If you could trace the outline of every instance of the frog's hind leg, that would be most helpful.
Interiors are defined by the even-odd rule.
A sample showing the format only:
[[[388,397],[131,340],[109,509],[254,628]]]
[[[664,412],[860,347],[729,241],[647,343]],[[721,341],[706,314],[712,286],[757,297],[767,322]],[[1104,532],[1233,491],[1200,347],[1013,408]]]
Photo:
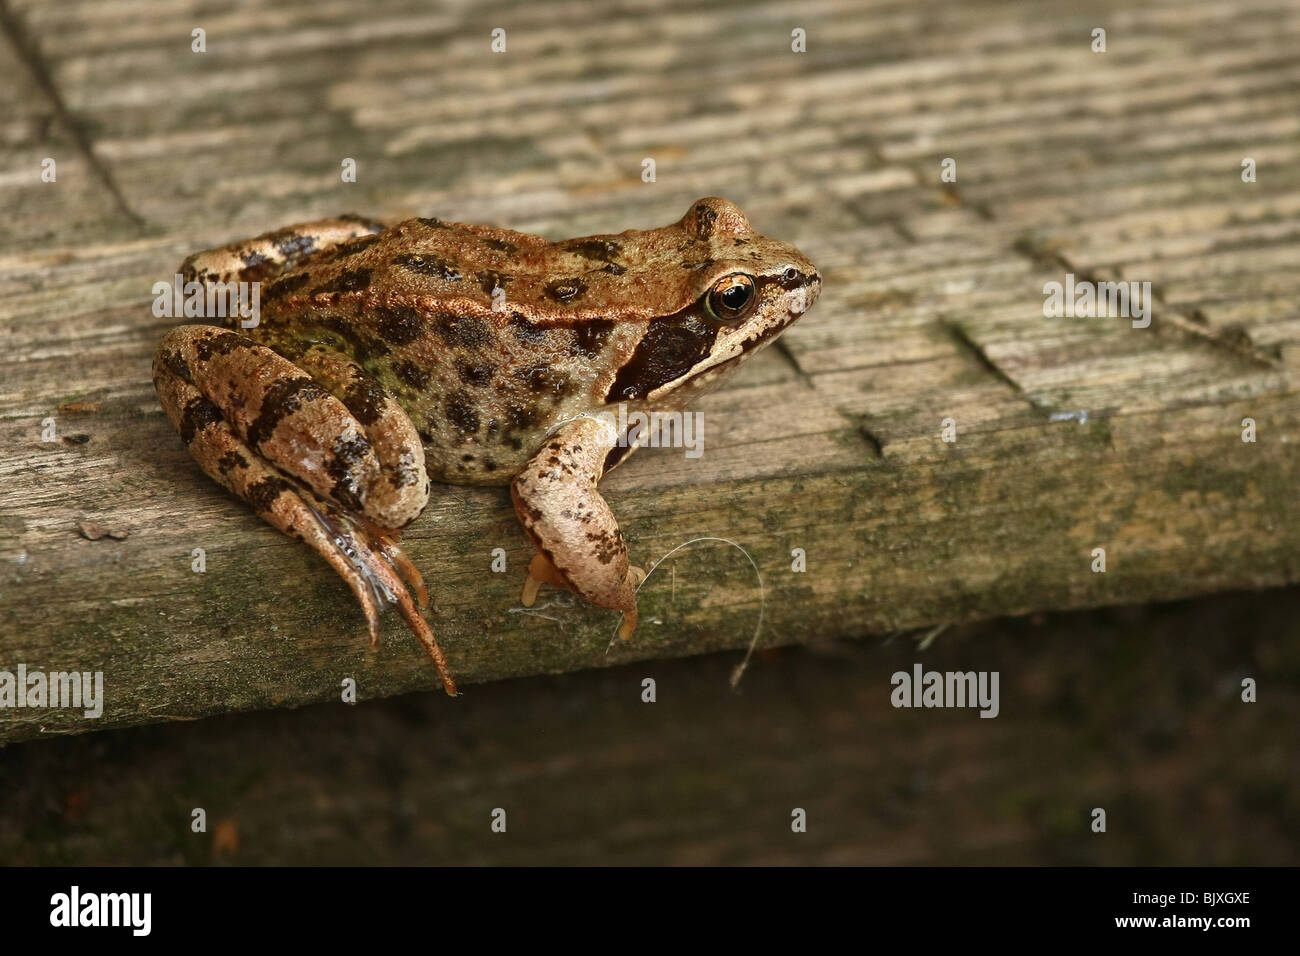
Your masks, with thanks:
[[[181,265],[183,280],[201,282],[266,281],[344,243],[382,232],[386,228],[384,224],[352,215],[299,224],[191,255]]]
[[[313,547],[349,585],[364,610],[372,643],[377,643],[381,606],[393,603],[434,661],[448,694],[457,692],[446,659],[406,585],[424,601],[423,583],[397,543],[400,529],[417,515],[427,501],[429,487],[420,443],[412,424],[390,396],[337,353],[303,354],[300,366],[236,333],[209,326],[187,326],[174,329],[163,341],[154,360],[154,380],[163,407],[204,472],[254,508],[266,522]],[[304,366],[320,378],[306,376]]]

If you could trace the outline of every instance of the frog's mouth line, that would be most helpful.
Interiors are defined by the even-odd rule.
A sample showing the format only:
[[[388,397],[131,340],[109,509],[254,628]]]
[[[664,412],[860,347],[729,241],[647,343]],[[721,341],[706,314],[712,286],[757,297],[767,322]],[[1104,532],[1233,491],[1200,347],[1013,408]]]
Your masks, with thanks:
[[[703,375],[716,370],[727,368],[737,363],[747,355],[763,347],[777,337],[788,328],[796,317],[792,317],[791,320],[771,325],[756,337],[742,342],[740,348],[740,352],[728,359],[700,371],[697,375]]]
[[[720,378],[748,355],[769,343],[783,332],[792,322],[786,322],[772,325],[757,337],[742,342],[738,353],[727,359],[694,372],[674,385],[668,385],[669,390],[674,390],[691,385],[698,384],[703,380],[711,378]]]

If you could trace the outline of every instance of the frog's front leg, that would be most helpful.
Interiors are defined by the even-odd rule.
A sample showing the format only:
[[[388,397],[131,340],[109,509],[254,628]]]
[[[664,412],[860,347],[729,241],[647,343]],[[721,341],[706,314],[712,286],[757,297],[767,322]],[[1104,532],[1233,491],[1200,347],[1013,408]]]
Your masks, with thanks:
[[[350,359],[319,345],[300,351],[293,362],[239,334],[207,325],[176,328],[164,338],[154,359],[154,379],[161,403],[195,459],[212,478],[249,504],[272,526],[311,545],[347,582],[365,610],[372,642],[377,643],[380,605],[394,602],[435,663],[448,693],[455,696],[455,683],[432,631],[407,590],[407,583],[423,598],[423,584],[398,545],[399,530],[423,510],[429,491],[422,446],[412,423],[394,399]]]
[[[532,560],[522,598],[524,606],[532,606],[542,582],[566,588],[599,607],[623,610],[624,617],[618,636],[629,639],[637,624],[636,591],[645,575],[639,568],[629,566],[625,543],[614,514],[596,488],[609,452],[616,446],[618,433],[614,423],[597,417],[581,417],[555,432],[512,483],[512,496],[519,519],[541,553]]]

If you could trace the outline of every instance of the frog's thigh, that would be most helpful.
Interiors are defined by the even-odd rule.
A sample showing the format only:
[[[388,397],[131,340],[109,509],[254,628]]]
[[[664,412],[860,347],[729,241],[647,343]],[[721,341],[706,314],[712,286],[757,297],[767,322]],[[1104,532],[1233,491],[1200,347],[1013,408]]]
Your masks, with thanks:
[[[383,529],[400,529],[418,515],[427,502],[429,488],[422,447],[413,425],[389,395],[335,354],[311,357],[308,370],[235,332],[207,326],[185,326],[172,330],[161,343],[155,361],[155,377],[160,370],[186,381],[215,406],[236,436],[260,457],[352,516],[364,518]],[[179,426],[177,409],[167,409]],[[319,382],[308,371],[322,375]]]
[[[512,482],[512,496],[519,519],[541,553],[530,567],[530,577],[525,589],[526,604],[535,596],[538,581],[566,586],[596,606],[623,610],[624,620],[619,636],[630,637],[637,620],[636,590],[642,578],[640,571],[629,566],[624,540],[614,515],[596,488],[608,453],[616,446],[617,432],[612,423],[593,418],[579,418],[555,433]]]
[[[294,364],[339,400],[362,427],[379,464],[383,480],[372,482],[364,503],[367,516],[385,528],[400,528],[421,512],[427,503],[430,489],[422,441],[413,422],[392,395],[354,360],[326,346],[318,345],[309,348],[296,358]]]
[[[181,271],[184,281],[228,282],[233,281],[262,281],[271,279],[288,269],[294,268],[318,254],[329,250],[348,240],[380,232],[385,228],[384,224],[352,216],[341,216],[292,226],[191,255],[182,264]]]

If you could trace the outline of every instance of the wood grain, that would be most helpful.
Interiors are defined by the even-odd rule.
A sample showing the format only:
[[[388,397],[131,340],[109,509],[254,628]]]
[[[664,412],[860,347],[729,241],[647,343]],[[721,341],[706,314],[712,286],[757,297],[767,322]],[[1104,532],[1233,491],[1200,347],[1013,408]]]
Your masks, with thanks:
[[[609,648],[617,616],[578,605],[520,613],[517,589],[530,552],[503,491],[445,487],[406,536],[435,596],[431,619],[463,684],[746,646],[762,606],[765,645],[880,633],[1015,613],[1145,601],[1300,580],[1297,481],[1300,254],[1300,6],[1285,2],[1124,4],[831,2],[700,5],[642,0],[611,14],[594,4],[276,2],[221,10],[197,3],[0,0],[0,207],[6,214],[0,244],[0,668],[103,670],[109,699],[98,722],[59,710],[0,710],[0,740],[333,699],[349,675],[368,698],[433,686],[432,670],[396,620],[372,653],[350,596],[319,559],[272,531],[203,477],[161,415],[148,377],[152,349],[171,321],[152,317],[150,288],[193,250],[338,211],[493,222],[556,237],[668,223],[702,194],[734,199],[762,232],[797,243],[827,280],[821,303],[726,390],[704,401],[706,454],[694,461],[668,449],[636,455],[603,484],[638,560],[648,564],[695,537],[730,538],[754,559],[716,542],[677,552],[642,589],[642,627],[632,644]],[[1154,321],[1044,318],[1043,284],[1065,276],[1152,282]],[[1092,27],[1108,29],[1108,52],[1089,50]],[[489,52],[494,26],[507,29],[508,53]],[[491,550],[505,548],[510,571],[491,574]],[[808,53],[789,51],[793,28],[807,30]],[[58,182],[41,183],[42,158],[57,160]],[[206,29],[208,53],[190,52],[193,28]],[[87,539],[85,521],[128,536]],[[340,182],[342,159],[357,160],[358,182]],[[943,158],[957,159],[957,182],[939,180]],[[207,573],[191,572],[192,549],[206,550]],[[955,419],[958,441],[940,441],[942,419]],[[645,157],[657,160],[657,182],[640,181]],[[1257,182],[1241,181],[1244,157],[1257,161]],[[1107,572],[1090,570],[1096,547],[1107,549]],[[807,572],[791,571],[793,548],[807,552]],[[1240,440],[1245,417],[1256,420],[1257,442]]]

